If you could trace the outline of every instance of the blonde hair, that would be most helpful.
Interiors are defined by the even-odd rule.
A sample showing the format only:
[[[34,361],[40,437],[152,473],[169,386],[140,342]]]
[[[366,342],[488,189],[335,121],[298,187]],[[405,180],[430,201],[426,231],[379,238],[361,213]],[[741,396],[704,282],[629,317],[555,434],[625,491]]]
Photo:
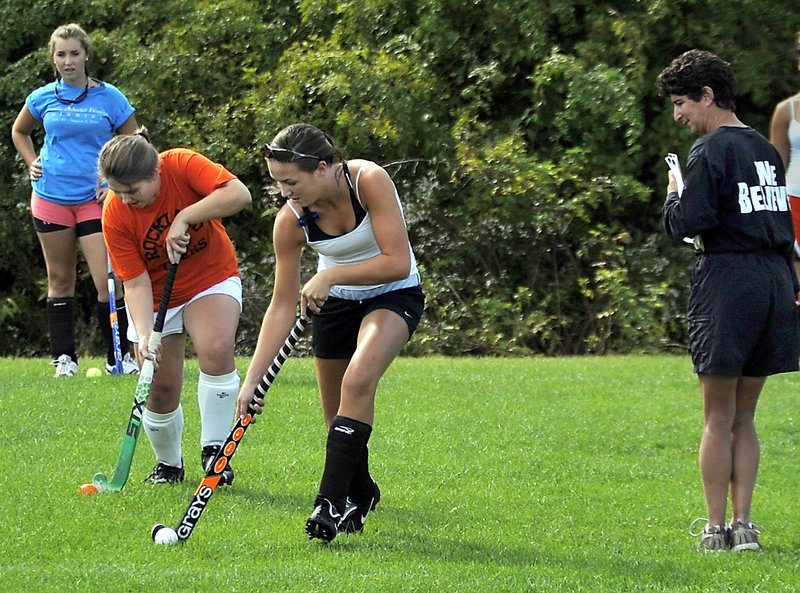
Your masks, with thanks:
[[[51,35],[49,43],[49,57],[52,63],[54,57],[56,41],[61,40],[74,39],[78,40],[87,54],[87,61],[84,66],[86,75],[89,75],[88,58],[93,57],[93,49],[88,34],[83,30],[81,26],[75,23],[69,23],[56,28]],[[54,67],[57,78],[59,75],[58,69]]]
[[[124,182],[133,182],[152,178],[159,162],[159,152],[150,142],[149,135],[145,127],[140,127],[134,134],[128,135],[121,134],[114,137],[105,144],[99,153],[97,169],[99,180],[105,180],[112,179]]]

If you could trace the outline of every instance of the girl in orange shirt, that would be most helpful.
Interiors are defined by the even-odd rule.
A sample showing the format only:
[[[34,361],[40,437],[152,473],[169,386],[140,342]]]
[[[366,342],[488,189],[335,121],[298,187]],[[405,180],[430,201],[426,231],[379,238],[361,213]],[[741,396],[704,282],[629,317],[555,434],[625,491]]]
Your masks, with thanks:
[[[156,456],[157,465],[145,481],[155,484],[181,482],[184,476],[181,442],[183,415],[180,399],[182,387],[186,337],[191,336],[200,368],[197,390],[202,427],[201,438],[203,468],[212,461],[230,428],[240,382],[234,360],[234,342],[243,300],[235,251],[220,219],[235,214],[252,201],[248,188],[223,166],[190,149],[176,148],[159,153],[149,141],[146,129],[141,128],[132,136],[119,136],[106,143],[99,155],[98,166],[100,178],[107,180],[110,190],[103,209],[103,231],[111,262],[124,284],[130,318],[129,338],[138,344],[137,357],[152,359],[158,371],[154,377],[142,422]],[[181,260],[165,322],[160,349],[149,353],[147,346],[170,261]],[[233,483],[233,471],[227,468],[222,483]]]

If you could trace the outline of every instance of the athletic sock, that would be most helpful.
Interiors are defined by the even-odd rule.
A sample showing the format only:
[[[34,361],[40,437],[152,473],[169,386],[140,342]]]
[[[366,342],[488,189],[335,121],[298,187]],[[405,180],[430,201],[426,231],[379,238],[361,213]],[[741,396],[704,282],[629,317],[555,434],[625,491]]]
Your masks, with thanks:
[[[201,371],[199,375],[197,393],[201,422],[201,447],[212,445],[222,445],[230,431],[235,411],[240,383],[239,373],[235,370],[227,374],[218,376],[209,375]]]
[[[96,310],[102,335],[105,343],[107,356],[107,363],[113,367],[116,362],[114,348],[113,332],[111,327],[110,314],[110,302],[97,301],[96,306]]]
[[[142,422],[158,462],[174,467],[182,467],[182,455],[181,440],[184,423],[184,418],[181,403],[175,410],[164,414],[152,412],[148,409],[144,410]]]
[[[368,448],[365,444],[362,455],[355,473],[352,478],[349,493],[350,498],[357,501],[362,501],[366,496],[371,496],[373,492],[373,481],[369,471],[369,453]]]
[[[324,497],[339,505],[345,500],[349,493],[353,477],[357,473],[364,458],[372,428],[367,424],[344,416],[336,415],[333,420],[330,427],[327,440],[325,465],[319,489],[319,497]]]
[[[77,363],[77,357],[75,351],[74,297],[64,297],[62,298],[47,298],[46,304],[47,318],[50,336],[51,352],[55,360],[64,353],[68,355]]]
[[[119,327],[120,341],[121,351],[124,358],[125,353],[130,353],[130,343],[127,337],[128,319],[126,308],[126,303],[123,297],[115,300]]]

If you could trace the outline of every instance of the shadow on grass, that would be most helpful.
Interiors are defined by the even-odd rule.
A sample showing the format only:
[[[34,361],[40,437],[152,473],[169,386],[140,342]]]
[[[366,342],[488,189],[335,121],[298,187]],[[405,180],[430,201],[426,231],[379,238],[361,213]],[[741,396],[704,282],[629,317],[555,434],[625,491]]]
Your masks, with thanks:
[[[529,540],[509,537],[505,534],[523,532],[515,522],[514,512],[509,513],[509,525],[501,525],[493,532],[489,526],[456,516],[443,509],[398,508],[384,500],[370,516],[363,534],[339,535],[329,546],[313,542],[324,553],[365,558],[402,558],[404,562],[424,567],[445,565],[470,567],[474,570],[519,576],[520,572],[531,582],[546,582],[555,574],[561,579],[589,582],[598,574],[617,573],[622,581],[645,573],[654,582],[670,585],[685,565],[680,554],[672,559],[661,554],[653,555],[639,549],[603,550],[602,541],[592,539],[601,535],[575,533],[572,543],[540,537],[535,525],[531,525]],[[297,538],[303,538],[302,528],[314,494],[284,493],[246,487],[235,487],[224,490],[224,495],[214,502],[227,507],[225,512],[239,517],[245,512],[259,513],[258,523],[266,525],[276,518],[282,522],[297,523]]]

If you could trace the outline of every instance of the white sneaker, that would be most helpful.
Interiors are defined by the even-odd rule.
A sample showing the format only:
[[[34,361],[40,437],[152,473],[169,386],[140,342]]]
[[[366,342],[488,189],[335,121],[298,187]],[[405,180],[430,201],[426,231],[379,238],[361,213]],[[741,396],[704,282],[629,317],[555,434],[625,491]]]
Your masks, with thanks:
[[[58,359],[51,362],[50,364],[56,367],[55,374],[55,378],[64,376],[67,377],[76,376],[78,372],[78,365],[68,354],[61,354]]]
[[[122,360],[122,375],[139,375],[139,367],[135,361],[134,361],[129,353],[126,353]],[[117,366],[106,363],[106,374],[117,374],[116,367]]]

